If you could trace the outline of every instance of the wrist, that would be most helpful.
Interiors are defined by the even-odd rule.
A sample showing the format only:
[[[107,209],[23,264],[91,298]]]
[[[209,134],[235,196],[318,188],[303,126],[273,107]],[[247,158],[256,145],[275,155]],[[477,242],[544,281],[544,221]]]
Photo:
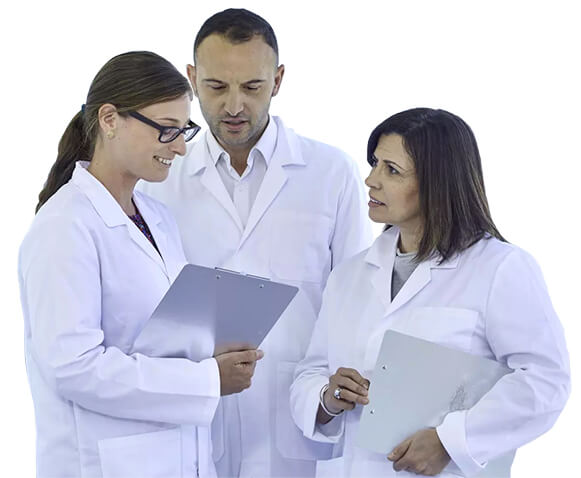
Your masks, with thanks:
[[[338,415],[342,414],[344,410],[343,409],[336,411],[333,410],[332,407],[328,407],[325,403],[325,395],[328,390],[329,386],[328,384],[325,384],[321,389],[319,396],[320,399],[319,402],[322,409],[326,414],[332,417],[338,416]]]

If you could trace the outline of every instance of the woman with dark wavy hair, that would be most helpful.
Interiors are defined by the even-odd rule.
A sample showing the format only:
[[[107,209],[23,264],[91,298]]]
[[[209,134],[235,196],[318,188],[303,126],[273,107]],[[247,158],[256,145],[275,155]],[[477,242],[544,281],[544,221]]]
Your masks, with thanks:
[[[335,444],[332,460],[317,462],[317,476],[359,477],[435,475],[443,477],[472,476],[508,477],[515,450],[550,429],[565,405],[570,389],[569,361],[562,328],[554,311],[539,267],[529,254],[504,240],[490,216],[484,186],[480,156],[473,132],[463,120],[447,111],[418,108],[395,114],[376,127],[368,141],[368,161],[372,168],[366,183],[370,190],[369,213],[371,219],[387,226],[370,248],[333,270],[324,293],[322,307],[307,354],[297,368],[290,395],[295,423],[313,440]],[[363,407],[369,404],[368,391],[383,336],[389,329],[499,362],[513,371],[499,380],[471,409],[449,412],[438,427],[419,430],[385,455],[358,448],[353,441]]]
[[[97,74],[90,87],[86,102],[73,118],[60,141],[57,159],[39,196],[37,214],[20,248],[19,277],[25,324],[25,349],[27,370],[35,408],[37,435],[37,477],[82,477],[125,478],[215,476],[208,428],[221,395],[236,392],[248,387],[259,351],[230,352],[197,363],[183,358],[157,358],[131,352],[133,342],[186,261],[176,225],[164,205],[133,189],[138,180],[164,181],[176,155],[185,154],[185,142],[193,138],[200,128],[189,119],[192,94],[188,81],[166,60],[151,52],[129,52],[110,59]]]

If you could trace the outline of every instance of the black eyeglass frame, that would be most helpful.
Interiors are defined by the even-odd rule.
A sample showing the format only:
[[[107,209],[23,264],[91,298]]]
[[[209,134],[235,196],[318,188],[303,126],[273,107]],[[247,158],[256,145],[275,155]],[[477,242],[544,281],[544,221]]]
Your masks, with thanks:
[[[159,132],[158,140],[162,143],[166,144],[172,142],[179,137],[180,134],[184,134],[185,138],[183,139],[187,142],[194,138],[201,128],[200,126],[196,124],[191,120],[188,121],[188,125],[184,128],[180,128],[172,126],[164,126],[146,117],[135,111],[130,111],[126,114],[158,130]],[[162,140],[162,136],[169,134],[169,131],[175,131],[169,140]]]

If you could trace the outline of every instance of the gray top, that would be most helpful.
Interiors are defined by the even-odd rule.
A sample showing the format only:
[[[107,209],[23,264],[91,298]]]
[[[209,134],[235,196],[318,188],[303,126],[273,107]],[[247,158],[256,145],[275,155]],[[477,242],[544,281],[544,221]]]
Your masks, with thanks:
[[[392,276],[391,299],[393,299],[397,294],[416,268],[418,264],[413,261],[413,260],[417,252],[402,253],[397,247]]]

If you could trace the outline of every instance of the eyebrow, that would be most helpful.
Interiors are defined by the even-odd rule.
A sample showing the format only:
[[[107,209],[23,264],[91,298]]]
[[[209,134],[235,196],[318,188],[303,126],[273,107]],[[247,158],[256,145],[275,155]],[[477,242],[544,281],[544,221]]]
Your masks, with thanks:
[[[252,79],[241,83],[244,85],[259,83],[263,83],[267,81],[264,79]],[[204,82],[209,83],[213,83],[226,84],[226,82],[217,79],[211,78],[207,78],[202,80]]]
[[[380,159],[375,156],[375,154],[373,154],[372,157],[375,161],[379,162],[380,161],[386,162],[388,164],[394,165],[401,169],[401,170],[405,172],[408,170],[396,162],[388,159]]]
[[[162,118],[157,118],[156,121],[166,121],[171,122],[175,124],[179,127],[183,127],[187,126],[190,120],[189,118],[185,123],[186,124],[181,125],[181,123],[178,119],[169,117],[160,117]]]

